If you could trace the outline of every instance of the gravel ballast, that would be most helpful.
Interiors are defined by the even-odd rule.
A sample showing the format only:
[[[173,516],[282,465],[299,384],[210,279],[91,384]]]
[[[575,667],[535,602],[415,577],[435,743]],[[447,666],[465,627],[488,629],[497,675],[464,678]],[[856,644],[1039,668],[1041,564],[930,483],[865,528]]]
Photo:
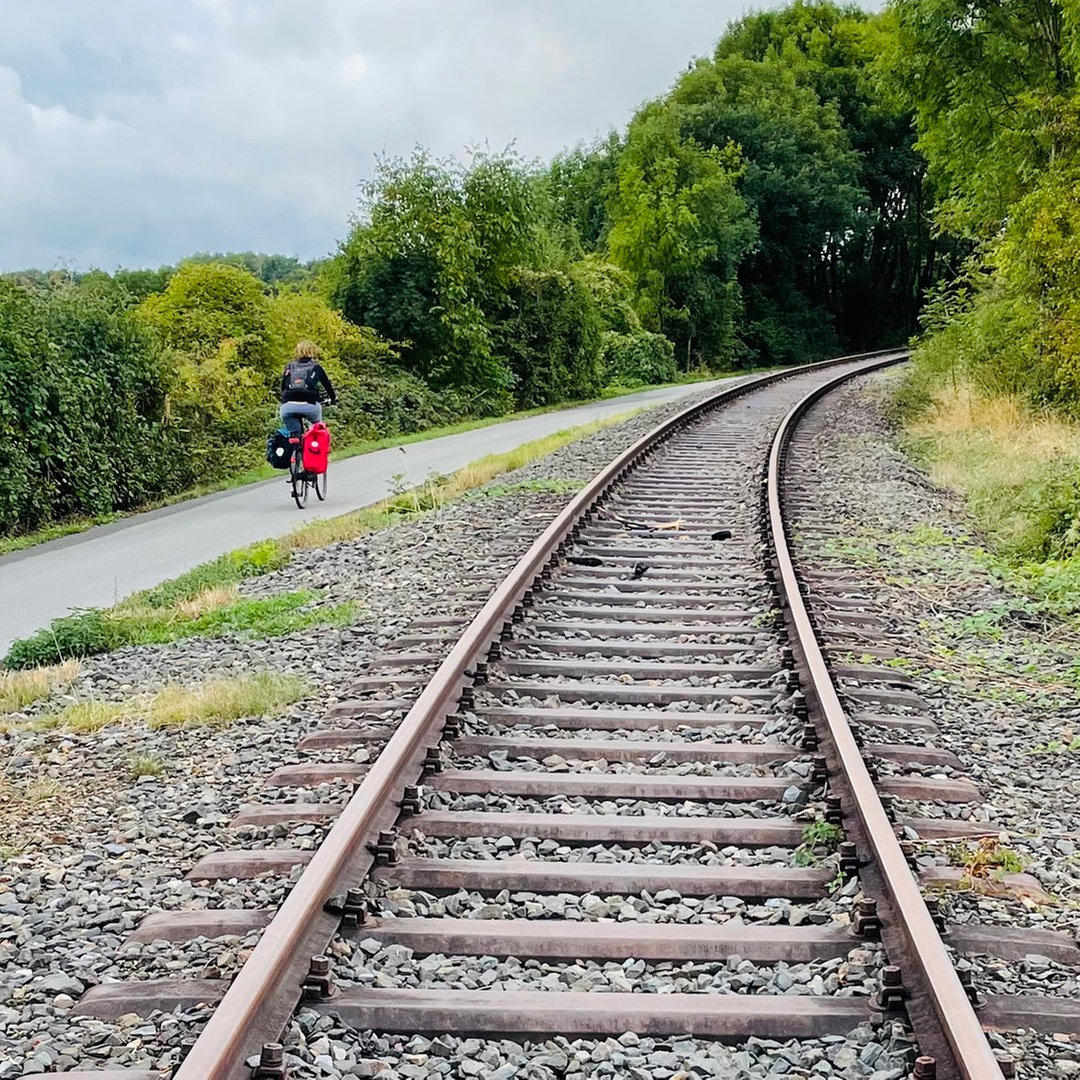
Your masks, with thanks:
[[[941,894],[943,912],[951,922],[1062,930],[1076,939],[1080,929],[1080,752],[1066,749],[1080,725],[1074,665],[1080,642],[1076,625],[1051,615],[1005,584],[975,537],[959,497],[934,487],[905,454],[900,435],[885,418],[885,402],[896,373],[862,380],[816,407],[796,439],[790,459],[792,472],[817,506],[794,517],[799,560],[850,574],[858,591],[873,598],[866,606],[888,626],[878,640],[895,650],[897,668],[916,677],[916,689],[940,733],[866,727],[866,741],[904,742],[950,750],[960,758],[963,769],[918,767],[905,772],[974,779],[984,798],[976,803],[895,802],[899,814],[987,824],[990,834],[983,851],[1003,861],[970,872],[958,888]],[[1034,953],[1021,962],[976,955],[963,961],[980,993],[1025,993],[1075,997],[1079,971],[1062,967]],[[1029,1080],[1080,1075],[1080,1048],[1067,1036],[1008,1032],[991,1040],[1017,1057],[1018,1075]],[[958,839],[921,843],[919,865],[979,865],[978,842]],[[1011,893],[1000,879],[1007,869],[1033,874],[1050,898]],[[911,715],[910,710],[884,706],[876,714]],[[896,767],[880,761],[881,775],[896,773]],[[844,646],[858,659],[859,642],[845,642]]]

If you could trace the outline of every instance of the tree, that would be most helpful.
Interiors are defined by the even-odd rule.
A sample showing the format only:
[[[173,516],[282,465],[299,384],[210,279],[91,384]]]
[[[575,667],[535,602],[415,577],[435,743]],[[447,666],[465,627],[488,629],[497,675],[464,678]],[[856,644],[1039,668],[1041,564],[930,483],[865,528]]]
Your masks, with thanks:
[[[493,330],[498,351],[509,363],[515,379],[515,400],[520,407],[528,408],[560,402],[595,394],[602,382],[600,356],[602,323],[592,293],[573,271],[520,269],[516,271],[508,291],[506,309]]]
[[[556,156],[548,168],[544,179],[548,189],[554,226],[563,232],[562,242],[572,251],[576,243],[585,252],[600,251],[604,246],[611,223],[607,206],[615,194],[617,186],[617,166],[623,143],[614,131],[607,138],[588,147],[579,146]]]
[[[638,310],[645,328],[664,333],[675,343],[676,353],[688,367],[693,360],[711,360],[733,349],[739,300],[736,272],[740,260],[754,243],[755,229],[736,187],[741,162],[734,146],[706,148],[681,134],[679,112],[664,102],[654,102],[640,111],[631,124],[617,167],[617,188],[611,203],[612,225],[608,240],[611,260],[632,275],[638,291]]]
[[[371,326],[385,336],[401,343],[402,364],[436,386],[468,390],[480,411],[503,411],[509,402],[513,378],[507,362],[494,351],[488,321],[504,304],[516,268],[532,264],[540,246],[540,215],[534,173],[511,151],[500,154],[474,153],[468,166],[437,160],[419,149],[410,159],[380,160],[374,178],[365,185],[361,212],[342,248],[331,285],[334,300],[350,321]]]
[[[1032,190],[1042,171],[1077,152],[1077,128],[1068,120],[1075,91],[1079,12],[1074,5],[1048,0],[894,0],[891,11],[897,28],[893,45],[880,64],[890,90],[916,113],[919,134],[917,146],[929,163],[931,176],[946,196],[939,222],[945,227],[980,241],[996,234],[1013,204]]]
[[[967,250],[947,238],[935,234],[931,222],[935,198],[926,176],[926,162],[915,148],[914,116],[910,107],[882,90],[876,62],[891,48],[896,26],[888,15],[872,15],[852,5],[799,1],[783,9],[749,15],[730,26],[716,47],[715,60],[737,57],[763,63],[768,57],[780,57],[801,84],[811,87],[821,103],[834,106],[858,164],[856,206],[850,226],[830,249],[825,281],[826,302],[844,349],[861,350],[901,340],[915,331],[918,312],[929,288],[944,276],[954,274]]]
[[[168,347],[195,357],[205,356],[217,350],[225,340],[231,342],[238,361],[259,371],[269,372],[267,317],[269,301],[260,282],[248,271],[218,263],[189,262],[181,265],[162,293],[149,296],[139,307],[139,316],[157,330]]]
[[[744,165],[738,189],[758,224],[758,243],[741,263],[739,277],[746,306],[746,322],[741,338],[763,362],[801,362],[837,348],[833,311],[828,308],[830,264],[842,256],[843,241],[855,225],[859,200],[857,178],[858,162],[833,104],[822,104],[814,90],[800,80],[786,53],[782,57],[770,52],[761,62],[730,55],[699,62],[675,86],[670,97],[685,136],[706,148],[739,147]]]

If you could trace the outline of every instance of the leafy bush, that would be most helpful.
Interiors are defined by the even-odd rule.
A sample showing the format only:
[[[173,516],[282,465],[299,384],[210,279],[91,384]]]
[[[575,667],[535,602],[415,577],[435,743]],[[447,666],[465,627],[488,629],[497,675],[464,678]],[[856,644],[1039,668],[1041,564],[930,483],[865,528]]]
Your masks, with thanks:
[[[574,275],[558,270],[519,269],[514,275],[508,290],[509,301],[502,320],[496,326],[493,336],[500,354],[506,358],[515,380],[514,395],[518,405],[527,408],[583,397],[596,392],[600,385],[600,345],[601,323],[590,292]]]
[[[101,609],[85,609],[52,621],[49,626],[26,638],[15,640],[2,662],[5,668],[16,670],[61,663],[69,659],[108,652],[120,643],[115,628]]]
[[[66,283],[41,294],[0,280],[0,377],[6,390],[0,402],[0,454],[4,461],[4,483],[0,487],[0,529],[9,533],[34,529],[64,516],[97,514],[136,506],[162,489],[177,490],[191,483],[193,466],[187,432],[169,423],[166,416],[167,371],[159,349],[126,309],[126,292],[108,281],[94,278],[79,284]]]
[[[678,376],[674,356],[674,348],[670,340],[661,335],[639,330],[628,335],[609,331],[603,334],[602,348],[603,368],[607,383],[625,386],[650,385],[671,382]]]

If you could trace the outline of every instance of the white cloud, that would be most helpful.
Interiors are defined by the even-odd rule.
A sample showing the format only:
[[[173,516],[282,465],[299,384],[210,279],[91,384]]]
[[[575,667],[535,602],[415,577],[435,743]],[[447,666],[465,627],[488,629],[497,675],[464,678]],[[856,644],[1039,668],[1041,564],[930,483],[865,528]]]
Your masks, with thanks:
[[[69,260],[78,266],[157,265],[201,249],[259,249],[315,257],[332,249],[355,205],[357,187],[379,152],[406,153],[418,143],[446,155],[478,142],[501,147],[514,140],[523,155],[546,158],[566,146],[624,124],[636,104],[668,87],[693,54],[707,54],[729,20],[742,14],[741,0],[375,0],[106,0],[53,0],[48,4],[10,6],[0,46],[0,270]]]

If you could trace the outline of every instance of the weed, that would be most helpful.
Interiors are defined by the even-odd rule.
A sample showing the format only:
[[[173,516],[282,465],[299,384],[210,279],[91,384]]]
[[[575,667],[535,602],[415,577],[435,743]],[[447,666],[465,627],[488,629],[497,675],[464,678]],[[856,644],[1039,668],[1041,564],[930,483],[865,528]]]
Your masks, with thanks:
[[[119,608],[130,607],[172,608],[183,601],[190,600],[212,588],[220,586],[235,585],[248,578],[260,576],[284,567],[289,560],[289,550],[271,538],[222,555],[156,587],[135,594],[120,604]]]
[[[802,867],[820,865],[825,859],[836,851],[843,834],[839,827],[823,820],[816,820],[808,825],[803,831],[801,844],[795,849],[793,857],[794,865]]]
[[[0,673],[0,713],[18,712],[39,700],[49,697],[54,691],[69,686],[80,673],[81,665],[77,660],[69,660],[58,665],[34,669],[29,671]]]
[[[60,793],[61,787],[58,781],[52,778],[42,777],[30,781],[22,787],[22,796],[25,802],[35,804],[48,801],[54,798]]]
[[[1020,855],[1013,849],[1004,845],[997,838],[987,837],[973,843],[951,845],[947,848],[951,864],[964,867],[965,877],[974,880],[1001,879],[1004,875],[1023,871],[1024,864]]]
[[[263,672],[236,678],[212,680],[194,687],[167,686],[152,699],[146,710],[147,725],[152,729],[180,726],[187,724],[224,724],[245,717],[257,717],[278,711],[282,707],[300,700],[309,691],[302,679],[270,672]]]
[[[127,764],[127,771],[130,779],[135,780],[142,776],[155,776],[162,775],[165,770],[165,766],[161,759],[148,755],[134,754],[129,757]]]

